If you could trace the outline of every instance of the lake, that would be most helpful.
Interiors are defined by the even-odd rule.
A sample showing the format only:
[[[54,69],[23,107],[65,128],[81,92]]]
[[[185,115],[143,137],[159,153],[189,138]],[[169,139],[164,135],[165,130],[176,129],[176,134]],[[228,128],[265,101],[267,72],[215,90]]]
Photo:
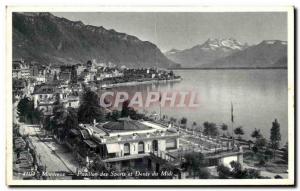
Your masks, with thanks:
[[[178,118],[186,117],[189,125],[194,121],[201,125],[206,121],[213,122],[219,124],[224,123],[228,124],[231,132],[231,102],[233,103],[234,127],[242,126],[245,133],[244,138],[251,139],[251,134],[255,128],[260,129],[265,138],[269,139],[270,135],[270,129],[275,118],[279,120],[282,139],[282,144],[286,144],[288,131],[288,100],[287,77],[287,70],[280,69],[268,70],[175,70],[175,73],[184,79],[180,82],[159,84],[141,85],[126,87],[118,87],[116,91],[126,91],[130,93],[141,91],[145,93],[148,91],[190,91],[197,92],[199,101],[199,107],[195,108],[162,108],[162,114]],[[155,111],[159,114],[159,106],[154,106],[147,109],[149,111]]]

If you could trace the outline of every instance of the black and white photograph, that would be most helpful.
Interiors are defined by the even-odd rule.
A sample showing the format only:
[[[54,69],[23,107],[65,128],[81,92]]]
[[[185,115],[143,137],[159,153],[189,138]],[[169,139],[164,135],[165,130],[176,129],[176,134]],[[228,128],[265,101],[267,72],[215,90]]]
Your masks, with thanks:
[[[295,177],[294,93],[294,7],[243,7],[239,8],[189,7],[155,7],[133,8],[85,7],[81,8],[61,7],[7,7],[7,93],[7,146],[6,150],[7,166],[6,175],[8,185],[146,185],[150,186],[161,185],[276,185],[283,186],[294,185]]]

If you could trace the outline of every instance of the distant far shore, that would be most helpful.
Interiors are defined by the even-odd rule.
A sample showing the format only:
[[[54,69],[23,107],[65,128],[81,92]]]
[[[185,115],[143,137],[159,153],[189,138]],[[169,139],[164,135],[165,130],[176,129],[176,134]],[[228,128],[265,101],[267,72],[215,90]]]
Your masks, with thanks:
[[[197,67],[184,67],[180,68],[168,68],[171,70],[258,70],[265,69],[263,70],[274,69],[287,69],[287,67],[226,67],[220,68],[222,67],[213,68],[209,67],[211,68]]]

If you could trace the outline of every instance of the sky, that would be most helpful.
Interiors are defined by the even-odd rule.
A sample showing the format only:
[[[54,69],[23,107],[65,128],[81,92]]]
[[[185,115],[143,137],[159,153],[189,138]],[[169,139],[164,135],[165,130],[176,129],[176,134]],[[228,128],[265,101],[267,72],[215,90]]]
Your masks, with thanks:
[[[102,26],[107,29],[113,29],[117,31],[133,35],[144,41],[149,41],[155,44],[164,52],[174,48],[179,50],[190,48],[198,44],[202,44],[209,38],[213,39],[217,38],[221,39],[226,38],[234,38],[242,43],[247,43],[250,45],[257,44],[263,40],[287,40],[287,14],[279,12],[249,13],[229,13],[213,13],[209,12],[179,13],[147,12],[149,13],[133,12],[128,13],[91,12],[87,13],[83,12],[53,12],[53,14],[59,17],[63,17],[73,21],[81,21],[85,24],[97,26]]]

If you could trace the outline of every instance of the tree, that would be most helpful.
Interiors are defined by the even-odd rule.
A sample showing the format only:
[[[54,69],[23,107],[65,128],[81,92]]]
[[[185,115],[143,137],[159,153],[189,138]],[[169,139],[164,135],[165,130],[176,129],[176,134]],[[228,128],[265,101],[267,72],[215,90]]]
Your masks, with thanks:
[[[121,117],[128,117],[130,113],[130,107],[129,106],[130,100],[127,100],[122,103]]]
[[[43,117],[43,112],[40,110],[36,108],[36,109],[33,108],[34,106],[33,107],[33,103],[32,101],[32,110],[30,114],[29,112],[30,120],[31,124],[38,124],[42,121]]]
[[[232,161],[230,164],[232,168],[231,174],[232,172],[232,177],[236,179],[256,179],[261,178],[260,173],[260,171],[253,169],[247,169],[243,170],[240,163],[235,161]]]
[[[91,67],[92,65],[92,64],[91,60],[88,60],[87,63],[87,67]]]
[[[266,149],[264,153],[265,156],[264,157],[265,160],[268,160],[272,158],[273,156],[273,152],[271,150],[267,149]]]
[[[276,150],[279,148],[281,139],[280,129],[280,125],[277,120],[276,118],[273,123],[272,121],[272,125],[270,139],[271,147],[273,150],[273,154],[275,160],[276,153]]]
[[[192,124],[192,131],[194,135],[194,132],[197,126],[197,123],[194,121]]]
[[[253,147],[252,148],[253,152],[256,154],[260,151],[262,151],[267,144],[267,141],[260,132],[260,129],[256,129],[252,132],[251,137],[256,139]]]
[[[287,165],[288,163],[288,143],[286,143],[284,147],[284,148],[283,152],[284,150],[282,158]]]
[[[49,130],[53,130],[55,131],[60,127],[62,127],[64,122],[66,118],[66,113],[64,108],[62,104],[61,103],[57,103],[53,108],[53,116],[50,121]]]
[[[187,118],[183,117],[182,119],[181,117],[180,124],[183,128],[186,128],[187,120]]]
[[[175,124],[177,120],[175,119],[177,118],[171,117],[170,118],[170,123]]]
[[[121,117],[131,117],[129,118],[136,120],[141,119],[145,116],[142,114],[138,114],[136,110],[133,109],[135,108],[129,107],[130,100],[127,100],[123,102],[122,107],[121,113]]]
[[[203,126],[204,126],[203,133],[206,136],[211,137],[215,137],[219,135],[219,133],[217,127],[215,123],[205,122],[204,121]]]
[[[205,136],[209,136],[210,134],[210,128],[209,130],[210,126],[210,123],[206,121],[206,122],[203,123],[203,127],[204,127],[203,131],[203,135]]]
[[[52,126],[51,127],[52,120],[51,122],[51,117],[50,116],[46,116],[44,119],[43,124],[43,126],[46,131],[50,131]]]
[[[209,170],[206,168],[200,168],[200,169],[197,174],[199,175],[197,176],[201,179],[209,179],[211,175],[210,174]]]
[[[77,112],[75,108],[70,107],[66,109],[66,117],[64,122],[64,126],[65,132],[71,129],[72,128],[77,127],[78,125],[78,119]]]
[[[231,175],[231,170],[227,167],[222,164],[223,165],[219,165],[217,168],[218,175],[220,179],[226,179],[230,178],[232,174]]]
[[[242,169],[242,167],[240,163],[235,161],[231,161],[230,164],[230,165],[232,169],[232,173],[235,175],[239,174]]]
[[[243,177],[241,178],[248,179],[257,179],[262,178],[260,174],[260,171],[255,169],[246,169],[242,171],[243,173]]]
[[[94,119],[97,121],[103,121],[104,119],[104,115],[102,109],[98,103],[98,95],[94,92],[89,89],[86,88],[82,96],[81,103],[78,110],[78,122],[81,123],[91,123],[95,120]]]
[[[184,155],[184,161],[183,165],[184,169],[186,169],[193,177],[194,178],[198,176],[199,177],[203,177],[207,175],[207,174],[204,169],[205,163],[204,156],[202,153],[198,153],[192,152],[194,153],[188,153]]]
[[[71,82],[73,83],[77,83],[78,78],[77,77],[77,72],[76,67],[74,64],[71,69]]]
[[[88,166],[88,170],[91,172],[99,173],[103,173],[102,172],[110,174],[110,173],[114,170],[108,166],[107,163],[103,162],[99,157],[96,157],[94,161]],[[109,176],[107,177],[103,176],[99,176],[98,178],[103,179],[108,179],[113,178]],[[114,178],[116,178],[115,176]]]
[[[223,165],[218,166],[217,169],[218,174],[220,179],[226,179],[230,178],[239,179],[255,179],[262,178],[259,171],[254,169],[245,169],[243,170],[240,163],[235,161],[233,161],[230,163],[231,169]]]
[[[261,132],[260,134],[260,129],[258,129],[254,128],[256,129],[252,132],[251,137],[256,139],[257,141],[257,139],[262,137]]]
[[[27,97],[23,97],[18,104],[17,108],[17,112],[20,119],[20,122],[24,122],[32,124],[37,124],[41,121],[43,116],[42,111],[36,108],[34,108],[34,102]]]
[[[228,129],[228,125],[223,123],[221,126],[221,130],[224,132],[227,131]],[[225,135],[224,133],[222,134]]]
[[[26,120],[27,115],[30,111],[31,110],[30,106],[31,108],[30,99],[27,97],[23,97],[25,98],[22,98],[19,102],[17,106],[17,111],[20,121],[21,122],[25,122]]]
[[[234,129],[234,134],[238,135],[238,138],[241,139],[241,136],[244,135],[244,132],[242,127],[240,126]]]
[[[121,116],[121,112],[117,110],[113,110],[113,111],[107,114],[106,119],[110,121],[117,121]]]
[[[262,136],[258,138],[257,139],[255,143],[254,146],[255,147],[257,148],[257,151],[254,153],[256,153],[264,148],[267,144],[267,140]]]

